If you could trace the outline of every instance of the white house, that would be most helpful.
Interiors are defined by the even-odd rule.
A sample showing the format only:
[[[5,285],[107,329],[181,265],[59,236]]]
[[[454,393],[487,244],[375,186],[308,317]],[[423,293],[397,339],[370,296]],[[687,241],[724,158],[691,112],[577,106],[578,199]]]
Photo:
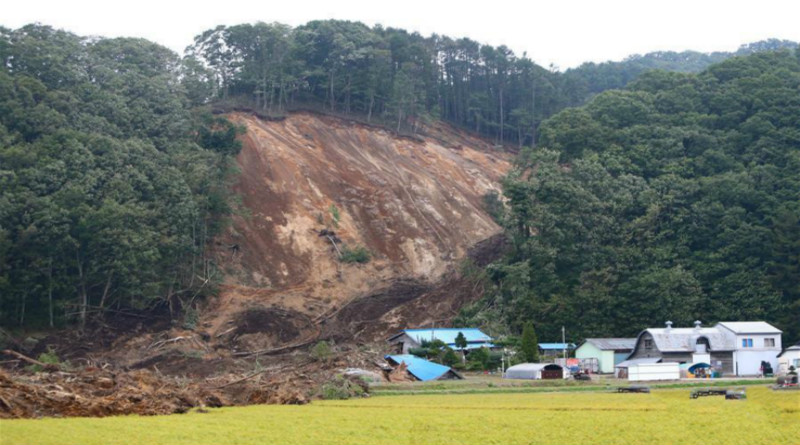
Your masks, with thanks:
[[[733,352],[734,371],[735,375],[758,375],[760,371],[762,361],[769,362],[774,371],[778,369],[778,354],[782,352],[781,337],[782,331],[763,321],[754,322],[719,322],[715,327],[728,336],[733,336],[735,348]]]
[[[797,344],[786,349],[778,355],[778,360],[779,366],[777,370],[778,374],[788,374],[790,366],[794,366],[796,371],[800,372],[800,343]]]

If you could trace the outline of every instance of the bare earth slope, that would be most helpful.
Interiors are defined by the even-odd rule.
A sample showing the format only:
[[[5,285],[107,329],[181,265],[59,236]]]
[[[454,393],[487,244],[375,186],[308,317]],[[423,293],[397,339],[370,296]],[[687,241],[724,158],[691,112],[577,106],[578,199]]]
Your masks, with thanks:
[[[272,339],[273,346],[296,340],[313,320],[329,317],[356,299],[385,294],[387,289],[399,288],[409,296],[361,310],[376,319],[401,303],[416,298],[448,274],[472,246],[501,232],[483,208],[483,196],[490,191],[500,191],[499,180],[508,170],[510,156],[495,150],[487,142],[472,138],[443,125],[427,129],[428,137],[404,138],[378,128],[309,113],[297,113],[278,121],[266,121],[241,112],[228,117],[247,128],[238,162],[241,173],[235,189],[241,196],[245,215],[235,217],[231,228],[218,243],[218,263],[226,274],[226,284],[219,299],[205,311],[206,326],[215,334],[228,328],[241,310],[280,307],[282,320],[297,317],[284,331],[300,331]],[[337,249],[354,248],[364,246],[372,256],[368,264],[339,262]],[[319,232],[326,229],[333,232],[335,245]]]

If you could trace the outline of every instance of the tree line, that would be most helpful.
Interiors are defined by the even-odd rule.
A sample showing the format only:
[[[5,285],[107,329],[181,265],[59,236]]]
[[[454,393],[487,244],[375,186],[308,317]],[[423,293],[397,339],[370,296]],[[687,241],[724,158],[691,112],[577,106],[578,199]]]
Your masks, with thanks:
[[[186,63],[195,68],[198,81],[195,97],[201,100],[223,100],[274,113],[311,106],[328,112],[362,116],[369,122],[378,121],[401,131],[416,131],[421,123],[441,119],[494,140],[499,144],[536,146],[538,128],[545,119],[566,107],[581,105],[590,97],[608,89],[621,88],[644,72],[658,68],[676,71],[699,71],[715,61],[731,57],[733,53],[661,52],[632,57],[622,62],[590,63],[562,73],[552,66],[546,68],[536,64],[525,54],[518,56],[506,46],[484,45],[467,38],[453,38],[436,34],[426,37],[400,29],[368,26],[358,22],[328,20],[314,21],[294,28],[278,23],[262,23],[222,26],[202,32],[186,50]],[[741,54],[797,45],[787,41],[771,40],[741,47]]]

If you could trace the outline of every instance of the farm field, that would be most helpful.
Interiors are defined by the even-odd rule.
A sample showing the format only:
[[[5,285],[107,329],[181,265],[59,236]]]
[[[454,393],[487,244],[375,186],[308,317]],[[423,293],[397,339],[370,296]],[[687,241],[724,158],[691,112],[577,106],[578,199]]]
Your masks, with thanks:
[[[35,444],[243,444],[266,443],[299,444],[470,444],[475,443],[522,444],[582,443],[605,444],[784,444],[800,444],[800,392],[778,392],[759,386],[747,388],[747,401],[726,401],[721,397],[689,398],[690,389],[658,389],[649,394],[583,393],[570,392],[442,395],[403,395],[343,401],[319,401],[305,406],[267,405],[219,409],[173,416],[8,420],[0,421],[0,445]]]
[[[441,394],[476,394],[499,393],[527,393],[559,391],[567,392],[574,391],[578,392],[607,391],[611,388],[631,385],[626,379],[619,379],[604,375],[593,375],[591,381],[578,381],[570,379],[538,380],[526,380],[506,379],[497,374],[465,373],[466,379],[462,380],[440,380],[424,382],[404,383],[383,383],[372,385],[371,390],[372,395],[418,395]],[[756,378],[727,378],[723,379],[685,379],[677,381],[651,382],[648,387],[664,389],[703,387],[734,387],[750,385],[763,385],[766,381]]]

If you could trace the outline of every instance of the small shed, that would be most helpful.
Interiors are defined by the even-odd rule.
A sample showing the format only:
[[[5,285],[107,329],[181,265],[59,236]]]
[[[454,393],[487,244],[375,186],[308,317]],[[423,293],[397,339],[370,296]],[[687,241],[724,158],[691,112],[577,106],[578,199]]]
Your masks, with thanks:
[[[564,370],[560,365],[549,363],[524,363],[509,367],[506,371],[504,378],[513,379],[529,379],[533,380],[544,379],[560,379],[564,378]]]
[[[451,368],[443,365],[437,364],[416,356],[407,354],[401,355],[386,355],[385,358],[392,365],[397,366],[402,363],[406,364],[408,373],[413,377],[421,381],[456,379],[463,379],[463,377]]]

